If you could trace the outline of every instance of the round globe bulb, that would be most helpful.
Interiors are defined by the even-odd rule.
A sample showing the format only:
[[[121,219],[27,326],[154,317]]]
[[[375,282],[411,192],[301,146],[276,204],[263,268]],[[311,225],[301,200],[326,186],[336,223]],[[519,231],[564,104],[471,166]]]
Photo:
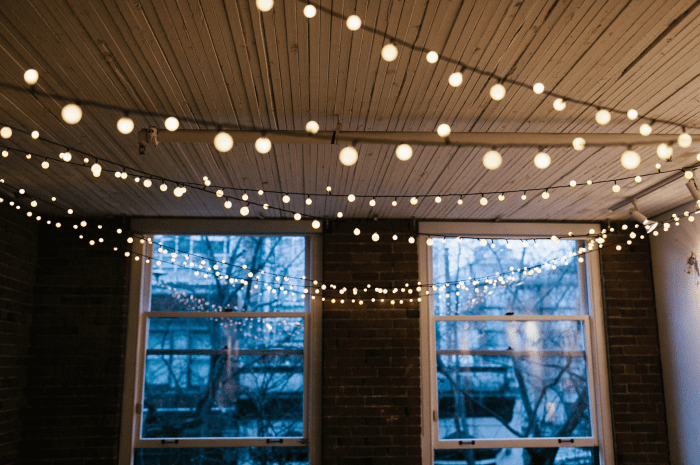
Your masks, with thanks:
[[[434,200],[436,204],[437,203],[441,203],[442,199],[440,196],[436,196]]]
[[[321,225],[320,221],[316,219],[315,218],[312,222],[312,228],[315,229],[319,229]]]
[[[249,213],[249,207],[247,206],[242,206],[239,211],[242,216],[247,216]]]
[[[31,135],[32,139],[38,139],[40,135],[39,131],[35,130],[31,132]]]
[[[554,100],[553,104],[553,108],[557,111],[563,111],[566,107],[566,103],[562,98],[558,98]]]
[[[687,148],[691,146],[692,142],[692,138],[689,134],[684,132],[685,133],[683,133],[679,135],[677,140],[678,144],[681,148]]]
[[[272,144],[269,138],[263,136],[263,137],[258,138],[255,143],[255,148],[258,152],[262,154],[266,154],[269,153],[272,147]]]
[[[319,131],[320,127],[318,123],[313,120],[311,120],[306,123],[305,128],[305,129],[308,133],[315,134]]]
[[[274,1],[272,0],[256,0],[256,7],[262,12],[266,12],[270,11],[273,7],[274,5]]]
[[[299,213],[295,213],[293,216],[294,220],[296,221],[300,221],[302,219],[302,215]]]
[[[375,242],[379,241],[380,237],[379,236],[377,232],[373,233],[371,237],[373,239],[371,240]]]
[[[621,156],[621,163],[624,168],[628,170],[632,170],[637,168],[641,164],[641,159],[640,155],[636,152],[632,150],[625,150]]]
[[[408,240],[409,243],[411,244],[415,243],[415,238],[412,236],[410,236]]]
[[[312,203],[312,199],[310,197],[306,197],[308,198],[305,201],[306,205],[311,205]]]
[[[451,128],[448,124],[442,123],[444,124],[440,124],[437,128],[437,134],[441,137],[445,138],[449,136],[451,133]]]
[[[546,200],[550,198],[550,195],[548,191],[544,191],[541,195],[542,198]]]
[[[224,153],[230,151],[234,145],[234,141],[232,136],[228,132],[220,131],[215,137],[213,142],[216,149],[220,152]]]
[[[173,117],[168,117],[165,121],[164,123],[165,127],[168,131],[176,131],[179,127],[179,121],[177,118]]]
[[[488,204],[488,199],[486,197],[482,196],[479,201],[480,205],[485,206]]]
[[[353,231],[354,235],[358,236],[362,233],[361,232],[359,228],[355,228]]]
[[[91,167],[91,171],[94,177],[98,177],[101,175],[102,169],[101,165],[98,163],[94,163]]]
[[[178,197],[179,198],[180,196],[181,198],[184,193],[182,190],[182,188],[178,186],[173,191],[174,196]]]
[[[649,124],[645,123],[641,125],[639,130],[641,135],[643,136],[647,136],[651,134],[652,132],[652,126]]]
[[[498,200],[500,201],[504,201],[505,199],[505,195],[503,194],[499,194],[498,196]]]
[[[71,103],[66,105],[62,108],[61,115],[63,120],[68,124],[72,125],[76,124],[81,120],[83,113],[81,108],[77,104]]]
[[[426,240],[426,245],[431,246],[434,244],[434,240],[430,237],[429,236]]]
[[[356,198],[354,194],[349,194],[347,198],[348,201],[352,203],[353,202],[357,199]]]
[[[611,115],[609,111],[605,109],[601,109],[596,112],[595,117],[596,122],[600,125],[607,125],[611,120]]]
[[[12,129],[9,127],[5,126],[0,129],[0,137],[2,137],[4,139],[9,139],[12,135]]]
[[[369,205],[372,207],[376,206],[376,201],[373,197],[369,202]]]
[[[490,170],[496,170],[501,166],[502,162],[502,156],[498,151],[494,150],[489,150],[483,155],[482,162],[484,167]]]
[[[453,87],[459,87],[463,82],[463,74],[460,72],[454,72],[449,76],[448,81],[449,85]]]
[[[490,97],[494,100],[499,101],[503,99],[505,97],[506,91],[505,87],[501,84],[499,84],[501,83],[493,85],[490,89]]]
[[[575,150],[580,151],[584,149],[586,145],[586,142],[584,138],[580,137],[577,137],[573,140],[572,145]]]
[[[341,163],[345,166],[351,166],[355,164],[358,160],[358,153],[355,147],[351,146],[347,146],[342,149],[339,154],[339,159]]]
[[[691,171],[689,170],[684,172],[684,177],[689,180],[693,178],[694,177],[694,173]]]
[[[215,194],[216,196],[220,198],[224,196],[224,191],[222,189],[218,189]]]
[[[640,183],[642,181],[642,177],[638,175],[636,176],[635,176],[634,180],[636,183]]]
[[[114,174],[116,178],[120,178],[121,177],[121,173],[120,171],[116,171]]]
[[[231,209],[232,207],[232,202],[230,200],[226,200],[224,203],[224,207],[227,209]]]
[[[612,187],[612,191],[615,193],[619,193],[621,189],[619,185],[615,183]]]
[[[657,146],[657,155],[660,159],[664,160],[668,160],[672,157],[673,153],[673,148],[667,144],[663,143],[662,143]]]
[[[45,160],[45,161],[42,162],[41,167],[44,169],[48,169],[49,167],[49,162]]]
[[[7,150],[3,150],[2,152],[2,156],[5,158],[7,158],[9,156],[9,152]]]
[[[637,110],[633,109],[629,109],[627,113],[627,117],[628,119],[633,121],[637,119],[639,115]]]
[[[163,183],[162,183],[159,188],[162,192],[168,191],[167,190],[168,188],[167,184]]]
[[[352,15],[347,18],[346,23],[348,29],[352,31],[356,31],[360,29],[362,25],[362,20],[356,15]]]
[[[311,18],[315,17],[315,16],[317,12],[316,8],[312,5],[309,4],[304,7],[303,12],[304,16],[310,19]]]
[[[539,94],[538,95],[543,93],[545,89],[544,85],[541,83],[537,83],[533,85],[533,90],[535,94]]]
[[[523,200],[523,201],[527,199],[527,195],[525,193],[521,195],[521,200]]]
[[[150,188],[152,186],[152,182],[151,179],[147,178],[143,180],[143,186],[146,188]]]
[[[439,59],[439,57],[438,53],[434,51],[430,51],[426,56],[426,60],[430,63],[432,64],[436,63]]]
[[[547,153],[543,152],[538,152],[540,153],[537,153],[533,160],[535,165],[538,169],[545,169],[549,167],[551,163],[551,158]]]
[[[342,212],[338,212],[337,215],[338,218],[342,218],[343,217],[343,213]]]
[[[415,197],[412,197],[410,200],[410,204],[413,205],[417,205],[418,201],[419,200]]]
[[[34,85],[38,82],[39,74],[35,69],[27,69],[24,74],[24,78],[25,82],[29,85]]]
[[[126,171],[122,172],[120,177],[122,178],[120,179],[127,179],[128,175]]]
[[[395,153],[398,159],[402,161],[406,161],[410,159],[413,155],[413,151],[412,147],[408,144],[402,144],[398,146],[397,147]]]
[[[66,162],[70,162],[72,158],[72,154],[68,151],[66,152],[64,152],[63,155],[62,159]]]
[[[291,199],[290,199],[289,195],[285,194],[282,198],[283,203],[285,203],[285,204],[289,203]]]
[[[395,61],[398,56],[398,50],[395,45],[390,43],[384,46],[381,50],[381,56],[385,61],[390,62]]]
[[[125,135],[129,134],[133,131],[134,127],[134,122],[131,118],[124,116],[118,120],[117,124],[117,128],[120,133]]]

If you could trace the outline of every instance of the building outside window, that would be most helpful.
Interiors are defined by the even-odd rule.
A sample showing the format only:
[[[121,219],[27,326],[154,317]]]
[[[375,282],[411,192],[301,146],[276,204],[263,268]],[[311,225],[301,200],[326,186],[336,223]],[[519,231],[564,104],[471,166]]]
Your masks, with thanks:
[[[469,234],[469,226],[453,226],[432,237],[432,246],[422,244],[421,259],[424,305],[423,363],[424,415],[424,463],[490,465],[594,465],[609,456],[609,442],[603,436],[610,423],[608,403],[602,318],[594,252],[590,254],[586,240],[542,239],[535,234],[525,235],[515,227],[512,235]],[[420,229],[433,234],[442,230],[439,224],[427,224]],[[588,227],[576,226],[577,234],[587,234]]]
[[[138,465],[193,464],[234,463],[242,465],[299,465],[313,463],[316,445],[312,439],[318,415],[311,398],[318,395],[317,358],[311,349],[320,326],[320,305],[312,297],[312,238],[308,236],[211,235],[152,235],[152,245],[146,243],[143,263],[134,363],[133,419],[129,436],[130,450],[122,449],[121,463]]]

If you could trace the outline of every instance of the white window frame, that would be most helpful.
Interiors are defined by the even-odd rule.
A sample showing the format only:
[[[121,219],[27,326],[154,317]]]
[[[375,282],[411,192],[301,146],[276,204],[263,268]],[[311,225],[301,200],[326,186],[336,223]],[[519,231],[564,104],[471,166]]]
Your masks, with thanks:
[[[321,464],[321,386],[322,342],[321,338],[322,316],[322,303],[320,298],[307,298],[307,312],[266,313],[262,312],[229,313],[213,312],[157,312],[149,315],[150,305],[150,293],[151,265],[144,260],[132,261],[130,277],[128,323],[125,360],[124,385],[119,455],[118,465],[133,465],[135,448],[247,447],[281,447],[308,446],[310,465]],[[304,436],[291,438],[174,438],[170,440],[141,438],[141,409],[146,359],[147,319],[152,318],[174,317],[214,318],[294,317],[304,319]],[[131,226],[133,234],[146,238],[156,235],[229,235],[252,236],[306,236],[306,276],[320,281],[322,276],[322,238],[319,231],[312,228],[310,221],[228,220],[198,218],[193,220],[181,219],[133,219]],[[153,245],[135,240],[132,246],[133,253],[152,256]]]
[[[607,352],[600,271],[600,252],[596,250],[586,255],[585,266],[586,274],[585,290],[589,314],[577,316],[515,316],[493,317],[471,316],[434,316],[431,303],[432,295],[420,302],[421,326],[422,453],[422,465],[433,465],[434,451],[440,449],[454,449],[455,444],[464,449],[497,448],[517,448],[536,443],[538,447],[598,447],[600,464],[614,465],[614,451],[612,439],[612,424],[607,359]],[[565,319],[584,321],[586,331],[587,359],[590,388],[591,424],[594,433],[591,437],[575,438],[574,444],[559,444],[558,438],[489,440],[462,441],[461,445],[458,440],[438,440],[437,405],[437,390],[435,322],[443,320],[456,320],[473,321],[496,320],[544,321]],[[570,231],[575,236],[585,236],[592,230],[596,235],[601,229],[600,224],[523,223],[440,222],[420,222],[419,233],[423,236],[459,236],[483,239],[529,239],[556,236],[566,240]],[[422,239],[419,243],[419,278],[422,283],[432,283],[432,249]]]

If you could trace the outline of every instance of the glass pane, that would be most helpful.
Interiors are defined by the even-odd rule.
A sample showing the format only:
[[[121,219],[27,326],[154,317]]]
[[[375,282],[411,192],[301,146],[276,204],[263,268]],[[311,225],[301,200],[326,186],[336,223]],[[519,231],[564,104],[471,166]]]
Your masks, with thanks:
[[[584,324],[580,321],[437,321],[436,325],[436,357],[438,397],[439,438],[448,440],[469,438],[490,439],[563,437],[590,437],[591,432]]]
[[[433,287],[433,303],[435,315],[503,315],[511,312],[516,315],[567,315],[586,314],[586,309],[582,308],[578,260],[570,255],[577,253],[577,242],[569,240],[554,242],[550,240],[485,240],[448,238],[444,241],[436,239],[432,247],[433,273],[433,282],[437,284],[449,283],[448,287],[440,286]]]
[[[305,312],[304,287],[307,283],[304,279],[306,264],[305,237],[239,236],[155,236],[152,270],[151,311],[242,311],[265,312]]]
[[[309,463],[308,452],[308,447],[252,447],[230,448],[168,448],[158,449],[154,448],[140,449],[135,449],[134,465],[271,465],[301,465]]]
[[[486,449],[436,450],[434,458],[434,465],[541,465],[598,465],[598,448],[577,448],[563,447],[561,448],[536,448]]]
[[[304,341],[304,318],[271,317],[267,318],[151,318],[149,322],[142,421],[142,438],[197,438],[214,437],[247,438],[270,437],[303,437]]]

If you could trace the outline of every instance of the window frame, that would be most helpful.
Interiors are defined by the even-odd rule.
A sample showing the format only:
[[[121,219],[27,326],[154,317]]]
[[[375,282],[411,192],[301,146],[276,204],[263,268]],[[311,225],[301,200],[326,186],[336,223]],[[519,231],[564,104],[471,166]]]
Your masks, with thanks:
[[[308,447],[310,464],[321,464],[321,351],[322,303],[320,298],[307,299],[307,312],[284,312],[278,313],[258,312],[232,313],[208,312],[158,312],[149,315],[151,299],[151,264],[143,260],[131,261],[129,296],[129,311],[125,357],[124,385],[119,455],[118,465],[133,465],[136,448],[259,447]],[[304,383],[303,437],[275,438],[175,438],[171,440],[160,438],[141,438],[141,401],[143,397],[148,329],[148,320],[154,318],[165,318],[173,316],[184,318],[232,318],[285,317],[304,318]],[[320,280],[322,276],[322,231],[314,230],[309,221],[292,221],[196,219],[134,219],[132,223],[132,234],[147,238],[156,235],[267,236],[304,236],[306,241],[306,276]],[[132,246],[133,253],[153,256],[153,245],[135,240]]]
[[[599,447],[599,461],[604,464],[614,464],[614,451],[612,441],[612,421],[610,403],[610,390],[607,363],[607,351],[600,271],[599,250],[586,255],[584,263],[585,281],[581,283],[589,314],[577,316],[505,316],[501,317],[479,316],[437,316],[433,314],[432,295],[420,303],[421,336],[422,442],[422,464],[433,465],[435,450],[445,449],[518,448],[536,442],[538,447],[561,447],[566,445],[558,443],[558,438],[519,438],[499,440],[476,440],[474,444],[459,444],[459,440],[438,440],[439,428],[437,420],[437,389],[435,325],[436,321],[449,320],[473,321],[494,319],[530,321],[537,320],[559,320],[570,319],[584,321],[586,336],[591,418],[592,437],[576,438],[573,447]],[[600,224],[525,223],[440,222],[420,222],[419,233],[423,236],[458,236],[489,239],[529,239],[549,237],[555,235],[566,240],[570,231],[576,236],[586,236],[591,229],[597,234],[601,229]],[[419,278],[422,283],[432,283],[432,248],[423,240],[418,242],[419,261]]]

